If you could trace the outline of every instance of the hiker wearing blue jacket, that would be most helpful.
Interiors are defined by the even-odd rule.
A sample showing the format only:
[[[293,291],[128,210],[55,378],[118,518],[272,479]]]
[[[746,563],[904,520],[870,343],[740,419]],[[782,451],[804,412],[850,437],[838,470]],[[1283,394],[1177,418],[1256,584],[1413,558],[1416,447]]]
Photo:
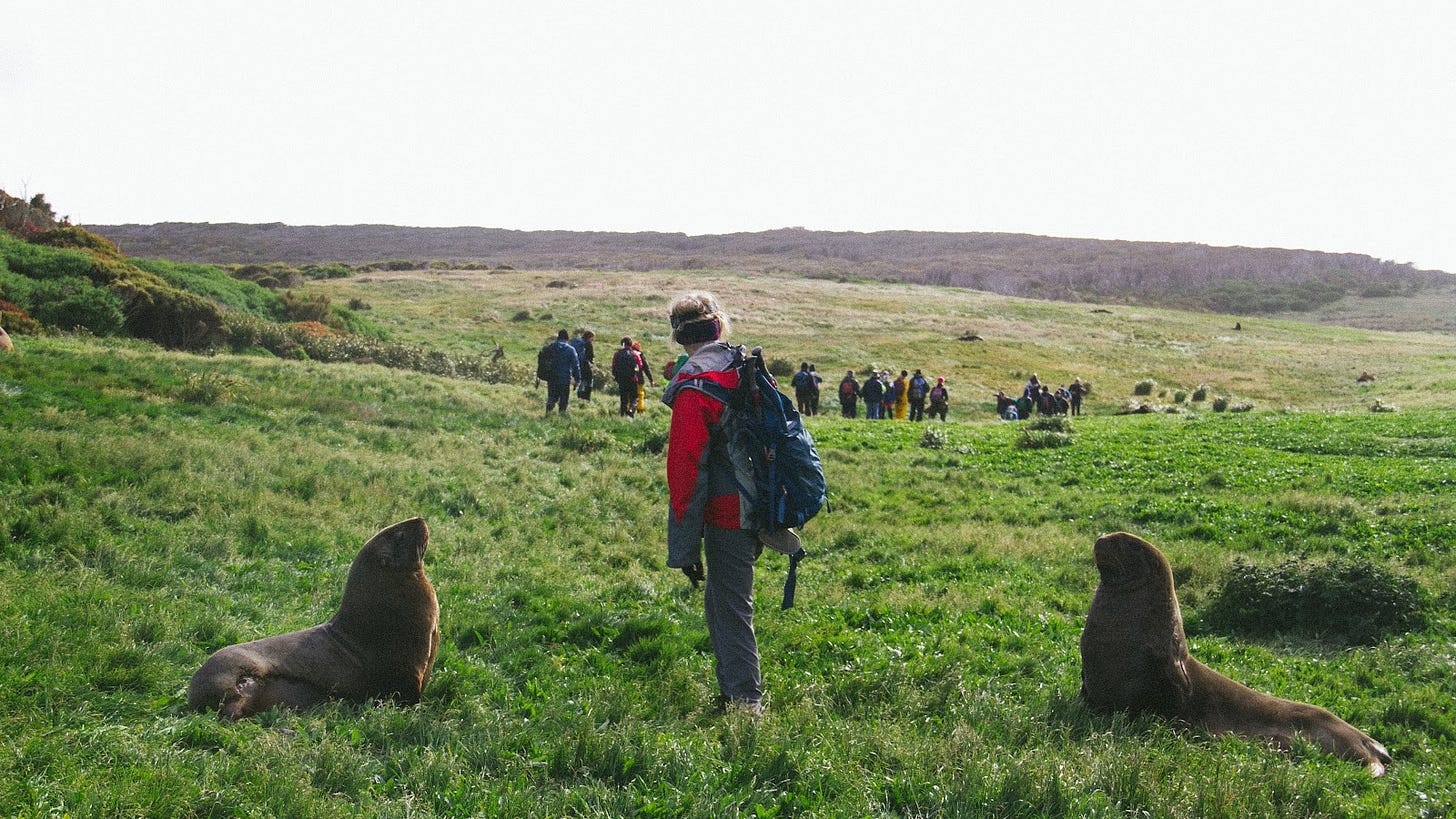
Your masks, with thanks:
[[[568,341],[569,335],[567,330],[561,328],[556,339],[549,347],[553,357],[546,375],[547,389],[546,413],[549,415],[553,407],[559,403],[560,414],[565,415],[572,385],[580,380],[579,358],[576,351]]]

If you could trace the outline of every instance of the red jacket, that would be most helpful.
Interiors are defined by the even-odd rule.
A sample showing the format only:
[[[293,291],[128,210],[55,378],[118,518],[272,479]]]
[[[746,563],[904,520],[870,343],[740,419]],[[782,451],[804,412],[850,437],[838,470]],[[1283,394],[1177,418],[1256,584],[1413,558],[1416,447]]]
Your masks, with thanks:
[[[704,524],[727,529],[746,528],[741,516],[747,505],[741,502],[731,463],[721,436],[713,436],[725,412],[725,405],[694,385],[701,380],[709,380],[729,390],[737,388],[737,371],[722,369],[731,365],[733,348],[721,343],[709,343],[684,363],[664,394],[663,401],[672,407],[666,462],[670,505],[668,525],[669,566],[693,564]]]

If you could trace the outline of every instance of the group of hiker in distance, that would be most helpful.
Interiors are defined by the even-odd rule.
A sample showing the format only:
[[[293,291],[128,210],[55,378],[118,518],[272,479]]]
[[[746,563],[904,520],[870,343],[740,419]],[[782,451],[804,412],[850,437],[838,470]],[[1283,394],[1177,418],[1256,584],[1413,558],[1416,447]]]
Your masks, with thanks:
[[[896,378],[890,370],[871,370],[862,384],[853,370],[848,370],[836,389],[842,418],[857,419],[860,400],[864,402],[866,420],[946,420],[950,395],[943,376],[937,376],[933,384],[919,368],[912,373],[902,369]],[[555,341],[549,342],[538,353],[537,379],[547,384],[546,414],[557,408],[563,415],[573,387],[579,400],[590,400],[595,386],[595,333],[588,329],[573,336],[561,328]],[[994,393],[996,416],[1005,420],[1025,420],[1035,415],[1081,415],[1082,402],[1091,389],[1077,377],[1069,384],[1052,388],[1033,373],[1017,398],[999,390]],[[629,417],[646,409],[646,389],[656,387],[656,379],[639,342],[624,336],[612,357],[611,374],[619,394],[619,415]],[[805,417],[819,415],[823,379],[813,363],[803,362],[790,380],[798,413]],[[661,373],[664,387],[669,385],[688,356],[684,353],[664,365]]]

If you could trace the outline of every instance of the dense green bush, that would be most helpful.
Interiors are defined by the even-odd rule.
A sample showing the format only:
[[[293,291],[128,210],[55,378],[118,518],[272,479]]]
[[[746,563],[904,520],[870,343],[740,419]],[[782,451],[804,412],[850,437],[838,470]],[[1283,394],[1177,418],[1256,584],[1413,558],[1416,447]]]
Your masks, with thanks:
[[[1137,381],[1134,386],[1133,394],[1139,396],[1151,396],[1157,386],[1157,382],[1152,379],[1148,378]]]
[[[174,262],[163,260],[135,259],[130,262],[141,269],[154,274],[170,285],[213,301],[229,310],[240,310],[266,319],[281,320],[286,317],[281,296],[255,282],[236,277],[218,266]]]
[[[72,248],[82,250],[108,258],[121,259],[123,255],[117,245],[110,240],[82,228],[68,225],[45,231],[28,240],[33,244],[61,248]]]
[[[1054,416],[1038,416],[1032,419],[1026,426],[1026,430],[1033,431],[1045,431],[1067,433],[1073,432],[1073,428],[1069,418],[1065,416]]]
[[[1338,300],[1346,294],[1346,289],[1338,284],[1314,280],[1283,284],[1242,279],[1225,279],[1214,283],[1196,294],[1195,300],[1199,306],[1213,311],[1234,314],[1259,314],[1290,311],[1308,311]]]
[[[415,345],[394,343],[352,334],[319,334],[308,330],[319,326],[312,323],[285,325],[231,312],[224,317],[219,337],[222,344],[235,352],[263,350],[282,358],[371,364],[438,375],[496,383],[529,384],[534,371],[520,364],[484,356],[457,356]]]
[[[1209,629],[1262,637],[1292,633],[1349,644],[1366,645],[1376,643],[1384,636],[1425,627],[1429,596],[1418,583],[1362,556],[1315,563],[1294,557],[1272,566],[1261,566],[1238,557],[1230,564],[1209,604],[1199,612],[1198,624]]]
[[[196,348],[206,344],[221,326],[222,309],[212,301],[172,286],[156,275],[125,261],[80,250],[35,245],[0,235],[0,257],[10,273],[35,281],[75,278],[85,279],[96,287],[108,289],[119,299],[125,319],[124,328],[127,334],[173,348]],[[11,277],[7,276],[7,290],[19,294]]]
[[[331,314],[331,301],[326,294],[319,294],[308,296],[301,296],[292,291],[286,291],[281,298],[285,316],[288,321],[298,322],[307,321],[315,321],[327,324]]]
[[[64,277],[38,282],[29,294],[29,312],[37,322],[67,331],[86,330],[98,336],[111,336],[121,331],[125,322],[121,300],[109,290],[92,285],[87,279],[76,277]]]

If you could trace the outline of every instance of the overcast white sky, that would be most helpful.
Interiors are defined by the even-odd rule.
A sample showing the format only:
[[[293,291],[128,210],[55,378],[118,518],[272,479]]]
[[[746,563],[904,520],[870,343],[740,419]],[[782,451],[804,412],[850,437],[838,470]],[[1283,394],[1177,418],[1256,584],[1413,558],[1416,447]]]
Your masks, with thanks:
[[[14,195],[39,193],[80,224],[227,221],[717,233],[770,229],[1004,231],[1049,235],[1351,251],[1456,273],[1456,2],[1340,2],[827,2],[413,2],[74,2],[63,3],[5,3],[0,44],[0,187]]]

